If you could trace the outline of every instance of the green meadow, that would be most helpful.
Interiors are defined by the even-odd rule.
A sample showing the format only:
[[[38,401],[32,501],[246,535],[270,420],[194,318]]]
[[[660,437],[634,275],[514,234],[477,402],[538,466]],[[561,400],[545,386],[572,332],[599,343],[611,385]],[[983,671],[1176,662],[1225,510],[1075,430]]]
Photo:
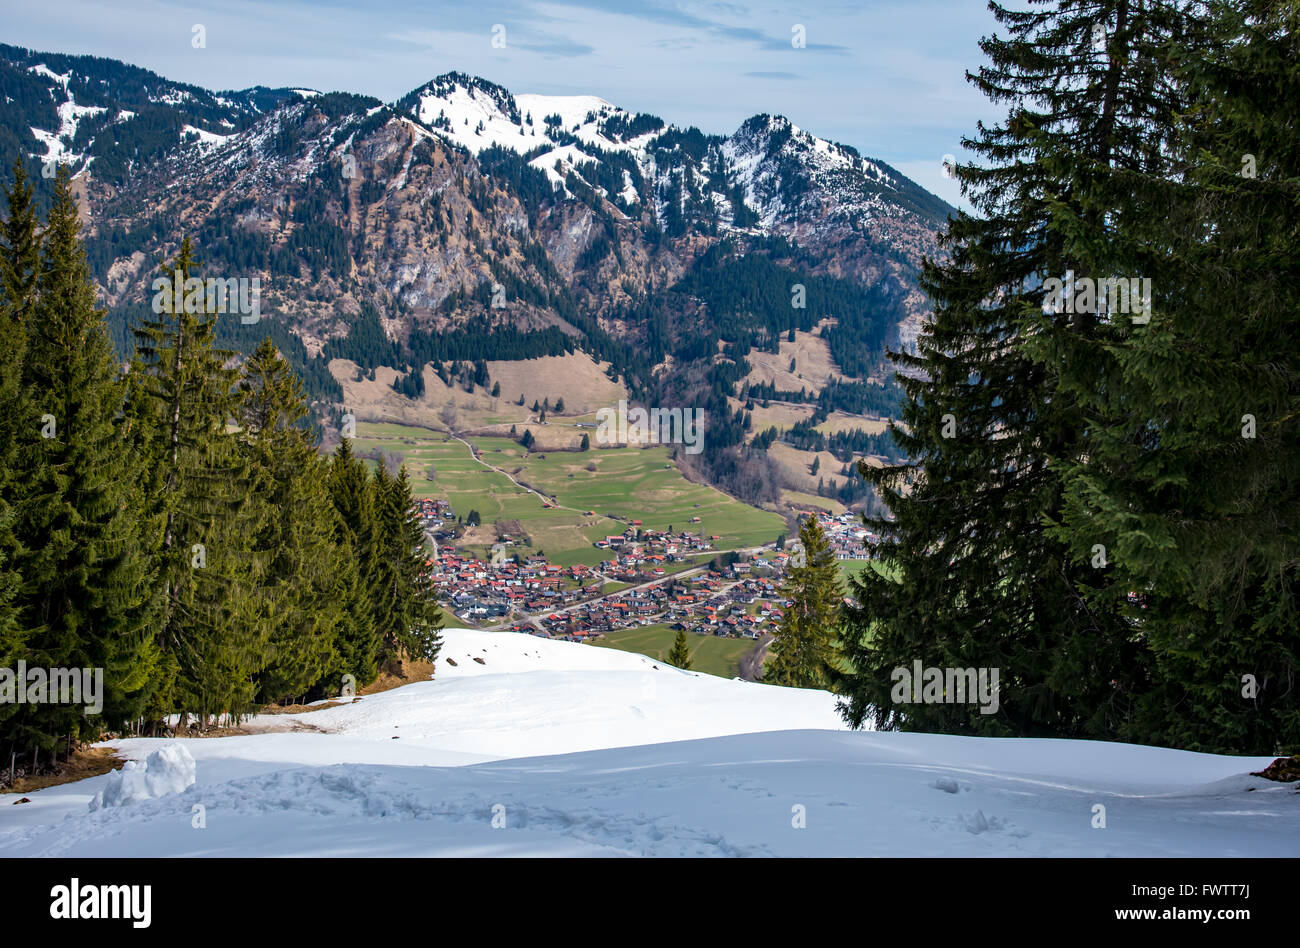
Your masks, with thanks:
[[[732,679],[739,674],[739,659],[754,647],[755,641],[747,639],[737,639],[714,636],[702,636],[687,632],[686,639],[691,652],[692,670]],[[606,647],[639,653],[664,662],[671,649],[677,632],[662,623],[643,627],[620,630],[606,634],[592,644],[599,647]]]
[[[482,460],[556,501],[561,507],[545,508],[538,497],[472,458],[465,445],[436,431],[392,423],[358,423],[355,449],[363,456],[377,448],[400,457],[408,467],[415,496],[445,498],[462,518],[475,508],[486,526],[498,520],[520,519],[532,542],[531,549],[544,551],[550,561],[566,566],[574,563],[597,564],[609,554],[592,546],[593,541],[625,531],[628,521],[639,518],[646,529],[703,531],[722,538],[714,544],[721,549],[756,546],[773,541],[785,528],[780,516],[751,507],[710,487],[688,482],[672,462],[669,447],[599,449],[586,452],[529,453],[507,437],[475,436],[467,439],[480,450]]]

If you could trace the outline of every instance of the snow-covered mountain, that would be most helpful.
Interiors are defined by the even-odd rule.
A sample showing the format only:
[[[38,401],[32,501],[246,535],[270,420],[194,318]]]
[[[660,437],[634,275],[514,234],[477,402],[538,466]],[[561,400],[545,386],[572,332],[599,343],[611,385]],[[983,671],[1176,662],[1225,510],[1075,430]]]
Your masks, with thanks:
[[[1284,856],[1300,849],[1300,815],[1290,786],[1248,776],[1269,761],[1087,741],[995,739],[845,731],[828,693],[775,687],[680,671],[642,656],[514,634],[448,630],[435,679],[305,714],[258,717],[245,736],[174,741],[117,741],[119,754],[149,767],[31,793],[25,806],[0,806],[0,850],[11,856],[317,855],[322,856],[531,855]],[[1095,827],[1098,805],[1104,808],[1105,828]]]
[[[76,173],[92,168],[99,180],[121,185],[127,171],[143,162],[159,159],[185,145],[213,148],[295,94],[315,94],[308,90],[254,88],[216,93],[193,85],[170,81],[147,70],[104,58],[46,53],[0,44],[0,154],[7,170],[16,156],[35,160],[45,174],[62,163]]]
[[[624,313],[680,282],[712,248],[775,238],[797,248],[787,285],[814,274],[846,281],[876,294],[860,308],[893,328],[884,335],[896,340],[925,307],[914,281],[923,255],[937,253],[936,236],[949,207],[882,162],[861,157],[854,149],[818,138],[779,116],[758,115],[726,137],[674,126],[655,116],[632,113],[595,96],[516,95],[481,78],[448,72],[388,106],[363,96],[290,92],[264,115],[251,95],[223,94],[213,102],[233,110],[219,121],[177,120],[178,147],[156,161],[131,161],[129,174],[107,181],[96,157],[86,170],[93,242],[112,232],[111,254],[97,253],[111,312],[144,298],[146,272],[182,233],[220,235],[204,257],[223,267],[259,260],[270,289],[263,305],[291,310],[290,325],[312,351],[349,328],[345,317],[374,301],[398,339],[445,311],[456,322],[484,314],[490,284],[513,282],[511,323],[524,329],[556,326],[572,336],[591,335],[575,321],[579,311],[596,315],[604,329],[644,341]],[[67,125],[40,147],[46,156],[67,138]],[[680,313],[688,334],[698,333],[701,321],[696,313]],[[695,303],[674,299],[665,307],[674,314]],[[825,313],[793,314],[811,326]],[[867,334],[858,339],[861,349],[880,348]],[[182,89],[167,98],[189,102]],[[687,342],[673,329],[672,344]]]
[[[397,104],[414,118],[475,155],[492,146],[518,152],[562,189],[569,172],[574,172],[602,196],[633,215],[641,204],[652,200],[659,220],[695,213],[710,217],[720,227],[765,233],[784,233],[807,238],[818,221],[862,229],[877,217],[889,218],[907,210],[919,216],[944,215],[948,207],[882,162],[862,158],[855,149],[815,137],[781,116],[756,115],[729,136],[705,135],[696,129],[679,129],[650,114],[634,114],[596,96],[513,95],[498,85],[459,73],[446,73],[407,95]],[[608,180],[622,172],[622,187],[608,188]],[[599,170],[584,175],[583,166]]]
[[[362,95],[290,88],[208,92],[114,61],[0,47],[0,163],[24,160],[44,197],[52,164],[72,168],[85,217],[88,259],[115,343],[125,359],[134,343],[129,328],[152,297],[149,282],[186,236],[195,242],[205,275],[261,280],[259,323],[220,329],[222,345],[246,354],[267,334],[304,379],[318,419],[328,430],[344,411],[344,391],[330,364],[368,373],[383,365],[401,375],[402,398],[420,399],[424,367],[477,360],[514,361],[584,350],[636,399],[709,408],[712,428],[700,476],[737,494],[782,477],[775,469],[739,475],[748,353],[776,353],[793,331],[823,339],[840,385],[826,411],[861,411],[892,372],[884,348],[911,340],[928,307],[917,280],[923,257],[939,254],[937,237],[950,208],[885,163],[816,136],[780,116],[756,115],[730,134],[710,134],[588,96],[519,95],[481,78],[447,72],[390,104]]]

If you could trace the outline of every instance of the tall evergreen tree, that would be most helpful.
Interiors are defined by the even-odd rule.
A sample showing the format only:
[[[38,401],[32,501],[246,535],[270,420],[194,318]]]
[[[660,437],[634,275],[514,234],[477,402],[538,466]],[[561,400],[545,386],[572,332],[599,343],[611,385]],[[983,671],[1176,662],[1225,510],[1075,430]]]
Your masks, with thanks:
[[[372,586],[376,573],[377,533],[373,500],[365,464],[353,454],[351,439],[344,438],[332,456],[327,483],[335,515],[335,536],[342,560],[340,578],[345,616],[335,645],[339,656],[335,676],[352,675],[358,685],[366,685],[376,678],[382,639],[377,627]]]
[[[0,225],[0,338],[7,340],[0,354],[0,667],[12,667],[27,637],[14,602],[21,578],[13,565],[21,552],[14,529],[18,515],[14,505],[20,485],[16,470],[16,453],[20,432],[32,430],[36,419],[22,386],[22,370],[26,349],[26,337],[35,305],[40,255],[40,240],[31,184],[27,180],[22,160],[15,159],[13,184],[5,192],[8,216]],[[18,709],[0,706],[0,727]]]
[[[41,415],[39,424],[17,434],[18,530],[22,548],[18,562],[24,579],[19,597],[22,624],[30,631],[24,650],[28,663],[45,667],[103,669],[104,711],[101,718],[86,718],[82,706],[50,704],[28,709],[28,736],[48,748],[59,738],[82,738],[96,734],[104,723],[117,727],[139,716],[158,656],[152,630],[160,605],[153,566],[143,539],[140,459],[126,450],[120,423],[125,391],[101,311],[94,307],[95,292],[79,236],[80,221],[67,170],[60,170],[42,246],[37,301],[29,322],[21,383]]]
[[[1086,455],[1062,458],[1058,466],[1066,485],[1065,510],[1052,532],[1070,544],[1078,561],[1105,550],[1113,582],[1090,592],[1094,610],[1117,602],[1152,654],[1156,678],[1127,737],[1215,752],[1268,753],[1300,732],[1298,605],[1295,590],[1300,547],[1300,338],[1297,334],[1300,150],[1290,113],[1300,86],[1295,38],[1300,12],[1294,5],[1254,1],[1189,5],[1152,63],[1186,99],[1170,136],[1153,137],[1144,161],[1114,162],[1091,169],[1087,199],[1106,221],[1104,239],[1075,239],[1072,249],[1082,275],[1139,274],[1151,280],[1152,304],[1142,323],[1114,312],[1091,334],[1060,322],[1039,330],[1034,354],[1044,363],[1061,365],[1060,390],[1083,406],[1089,421]]]
[[[787,603],[770,649],[771,659],[764,674],[765,682],[792,687],[827,688],[833,684],[840,669],[838,634],[843,593],[836,561],[825,533],[815,514],[802,520],[799,530],[800,552],[793,558],[780,594]]]
[[[926,263],[922,283],[934,303],[934,316],[914,354],[896,354],[906,398],[892,436],[909,457],[903,464],[859,468],[894,515],[868,521],[882,539],[870,552],[882,562],[854,581],[845,650],[855,672],[844,682],[846,719],[856,727],[870,715],[878,726],[1000,734],[1114,737],[1133,722],[1137,695],[1147,689],[1151,664],[1139,637],[1122,617],[1116,595],[1096,596],[1096,588],[1113,589],[1114,577],[1075,556],[1068,543],[1045,529],[1065,508],[1059,462],[1087,456],[1088,418],[1076,400],[1059,393],[1062,366],[1037,344],[1063,326],[1084,339],[1109,331],[1088,307],[1044,314],[1044,282],[1081,267],[1080,252],[1105,237],[1107,215],[1094,198],[1100,168],[1145,168],[1167,144],[1180,93],[1167,81],[1160,52],[1178,26],[1172,6],[1129,0],[1048,0],[1025,12],[989,4],[1007,34],[980,42],[990,62],[969,78],[992,101],[1009,103],[1007,119],[963,143],[988,164],[957,167],[963,189],[983,215],[952,218],[944,242],[950,259]],[[997,715],[983,715],[974,704],[890,704],[891,671],[919,659],[932,666],[999,668],[1004,692]]]
[[[680,669],[689,670],[691,666],[691,653],[687,641],[686,635],[684,630],[679,629],[676,634],[673,645],[666,659],[668,663]]]
[[[254,704],[254,676],[265,662],[269,628],[259,590],[264,562],[250,548],[262,511],[252,500],[250,468],[229,428],[237,415],[236,370],[228,365],[233,353],[214,347],[217,313],[197,275],[192,244],[186,237],[175,259],[165,264],[154,284],[153,312],[135,331],[138,349],[130,371],[133,433],[153,473],[151,513],[159,524],[160,579],[165,602],[157,636],[174,675],[173,705],[205,723],[212,714],[248,712]],[[180,283],[182,306],[175,306],[175,284]]]
[[[420,520],[415,510],[407,471],[404,464],[393,478],[380,466],[373,482],[380,543],[377,591],[377,626],[383,638],[383,659],[390,662],[403,656],[420,661],[434,661],[441,647],[441,614],[428,562],[431,555]]]
[[[254,546],[267,558],[263,584],[271,627],[266,665],[256,674],[258,701],[276,701],[307,694],[339,661],[333,644],[342,619],[346,590],[339,568],[340,551],[335,538],[334,513],[326,482],[327,464],[317,455],[311,430],[301,425],[307,414],[301,383],[269,339],[264,339],[242,369],[239,416],[244,447],[252,467],[254,490],[267,510]]]

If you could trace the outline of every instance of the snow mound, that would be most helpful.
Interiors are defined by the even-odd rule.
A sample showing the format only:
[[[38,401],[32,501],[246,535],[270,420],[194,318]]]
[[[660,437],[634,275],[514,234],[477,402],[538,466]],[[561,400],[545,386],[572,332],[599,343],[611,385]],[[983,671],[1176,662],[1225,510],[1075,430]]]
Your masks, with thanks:
[[[842,730],[847,727],[835,709],[836,697],[828,692],[765,685],[682,670],[640,654],[582,644],[554,641],[519,633],[447,629],[434,678],[319,711],[253,720],[250,727],[297,725],[367,743],[372,750],[346,759],[350,763],[387,763],[398,745],[411,763],[443,763],[448,752],[480,760],[509,759],[795,728]],[[312,763],[345,762],[336,756]]]
[[[1269,765],[1271,758],[1221,756],[1107,742],[848,731],[830,693],[771,686],[683,671],[638,654],[517,634],[449,629],[432,679],[298,714],[262,715],[246,725],[253,733],[212,739],[125,739],[113,744],[131,762],[123,771],[34,792],[27,807],[0,806],[0,850],[7,856],[105,857],[355,856],[777,856],[1286,857],[1300,850],[1300,799],[1293,786],[1250,775]],[[201,827],[190,820],[197,806],[209,815]],[[1105,826],[1093,819],[1105,807]]]
[[[152,753],[143,761],[127,761],[122,770],[110,774],[107,782],[89,803],[89,811],[112,807],[117,807],[182,792],[196,782],[196,762],[184,745],[173,742]]]

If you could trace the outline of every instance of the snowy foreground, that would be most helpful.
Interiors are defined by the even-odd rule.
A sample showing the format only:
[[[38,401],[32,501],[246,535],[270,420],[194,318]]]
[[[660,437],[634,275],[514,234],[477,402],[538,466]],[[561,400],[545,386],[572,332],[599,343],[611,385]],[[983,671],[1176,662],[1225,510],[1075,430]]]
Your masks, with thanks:
[[[845,730],[828,695],[682,672],[639,655],[513,634],[448,630],[436,679],[306,714],[256,717],[249,736],[185,740],[125,740],[113,745],[135,765],[128,770],[30,794],[31,803],[15,806],[12,794],[0,798],[0,852],[7,856],[412,856],[725,855],[1058,856],[1293,856],[1300,851],[1300,798],[1293,787],[1247,776],[1271,762],[1105,743],[1044,740],[997,740]],[[1106,828],[1094,828],[1097,804],[1104,807]]]

